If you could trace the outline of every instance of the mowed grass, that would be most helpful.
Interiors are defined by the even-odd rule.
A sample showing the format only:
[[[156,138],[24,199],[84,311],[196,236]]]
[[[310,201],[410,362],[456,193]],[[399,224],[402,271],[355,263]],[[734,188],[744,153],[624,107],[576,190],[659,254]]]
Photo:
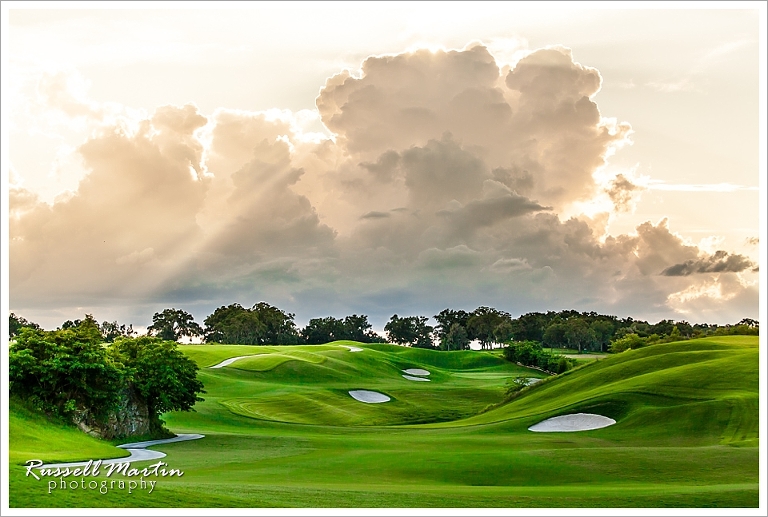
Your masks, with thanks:
[[[201,432],[205,439],[160,446],[170,466],[186,472],[180,479],[160,479],[154,493],[47,492],[44,485],[25,478],[17,462],[50,446],[42,442],[33,443],[12,427],[11,506],[204,507],[754,507],[758,506],[758,338],[734,336],[657,345],[609,357],[529,387],[511,401],[503,403],[506,380],[519,375],[542,376],[541,372],[523,369],[488,351],[444,352],[344,342],[315,347],[249,347],[189,345],[181,348],[203,367],[200,374],[208,391],[194,413],[172,413],[164,417],[174,432]],[[578,412],[593,412],[616,418],[616,426],[579,433],[532,433],[527,427],[547,417]],[[348,396],[349,389],[369,389],[390,395],[391,402],[364,405]],[[400,376],[406,367],[430,370],[430,382],[409,381]],[[228,358],[260,353],[219,369],[206,368]],[[281,356],[271,368],[262,368],[270,355]],[[359,346],[364,352],[352,352],[340,345]],[[21,423],[32,416],[18,413]]]

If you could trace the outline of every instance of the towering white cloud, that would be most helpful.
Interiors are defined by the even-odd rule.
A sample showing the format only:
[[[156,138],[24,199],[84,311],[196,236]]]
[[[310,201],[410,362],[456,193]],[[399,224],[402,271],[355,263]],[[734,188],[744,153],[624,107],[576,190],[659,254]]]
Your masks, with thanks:
[[[630,137],[630,126],[602,116],[594,99],[602,83],[598,71],[575,62],[568,48],[535,50],[503,73],[484,45],[458,51],[417,51],[365,59],[359,73],[343,72],[328,79],[317,99],[318,113],[334,138],[311,138],[301,132],[298,116],[287,111],[247,112],[221,109],[206,117],[192,105],[160,107],[133,132],[116,128],[94,135],[78,149],[89,172],[71,196],[48,206],[23,189],[11,191],[11,306],[18,310],[52,306],[156,304],[148,316],[170,300],[206,311],[231,301],[249,304],[264,299],[307,317],[346,312],[368,313],[377,322],[398,311],[432,314],[448,306],[471,309],[483,303],[514,312],[565,308],[590,309],[651,318],[684,314],[683,299],[696,299],[696,317],[727,300],[746,316],[756,315],[757,284],[733,279],[755,268],[750,258],[723,251],[710,256],[669,230],[667,221],[641,223],[632,235],[606,236],[597,220],[584,216],[562,220],[563,208],[607,192],[618,211],[627,209],[638,187],[621,175],[605,188],[593,176]],[[704,296],[722,287],[729,297]]]

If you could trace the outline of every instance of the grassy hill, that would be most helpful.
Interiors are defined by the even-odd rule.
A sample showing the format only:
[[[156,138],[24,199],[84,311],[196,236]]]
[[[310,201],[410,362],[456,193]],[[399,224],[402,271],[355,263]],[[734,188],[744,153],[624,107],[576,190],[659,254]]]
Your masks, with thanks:
[[[518,375],[541,378],[544,374],[508,363],[494,353],[477,351],[440,352],[394,346],[338,342],[320,346],[262,347],[223,345],[188,345],[180,348],[202,367],[200,375],[206,387],[205,402],[196,404],[196,413],[171,413],[164,417],[172,431],[204,433],[205,439],[161,446],[169,465],[185,471],[183,478],[160,480],[154,494],[45,493],[44,486],[25,480],[19,461],[48,454],[57,459],[81,459],[84,451],[52,452],[50,443],[26,439],[19,425],[11,428],[11,506],[153,506],[312,507],[749,507],[758,505],[758,338],[730,336],[656,345],[603,359],[529,387],[509,402],[504,402],[506,381]],[[575,412],[593,412],[614,418],[618,423],[604,429],[572,433],[532,433],[526,428],[546,418]],[[349,389],[374,390],[392,398],[383,404],[364,404],[348,396]],[[401,376],[406,367],[430,370],[429,382],[410,381]],[[230,357],[251,356],[219,369],[208,368]],[[18,420],[39,418],[11,407]],[[345,345],[363,348],[363,352],[351,352]]]

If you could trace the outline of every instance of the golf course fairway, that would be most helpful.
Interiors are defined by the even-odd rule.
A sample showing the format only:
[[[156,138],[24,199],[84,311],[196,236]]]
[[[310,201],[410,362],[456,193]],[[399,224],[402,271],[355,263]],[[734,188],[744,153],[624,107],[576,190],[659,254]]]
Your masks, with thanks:
[[[493,351],[442,352],[389,345],[342,342],[313,346],[186,345],[178,347],[198,364],[206,392],[193,412],[174,412],[163,416],[171,432],[205,434],[204,439],[160,445],[168,467],[183,471],[183,476],[157,478],[155,489],[123,490],[49,489],[49,482],[26,476],[25,460],[60,462],[124,456],[123,450],[63,424],[50,421],[12,400],[10,411],[10,507],[502,507],[693,507],[742,508],[759,506],[759,388],[758,337],[728,336],[659,344],[610,356],[554,377],[506,361]],[[579,413],[602,415],[617,422],[605,428],[577,432],[531,432],[528,428],[548,418]],[[545,378],[506,400],[507,381],[517,377]],[[374,391],[390,398],[384,403],[363,403],[350,396],[350,390]],[[430,382],[414,382],[401,376],[406,369],[428,370]],[[230,358],[253,355],[219,368],[210,368]],[[131,463],[140,469],[154,461]]]

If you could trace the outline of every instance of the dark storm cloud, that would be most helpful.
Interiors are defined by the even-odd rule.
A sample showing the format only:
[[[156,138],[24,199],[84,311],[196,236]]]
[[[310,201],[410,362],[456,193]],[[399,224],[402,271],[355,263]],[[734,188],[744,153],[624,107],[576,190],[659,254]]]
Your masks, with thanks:
[[[722,250],[718,250],[715,254],[694,260],[689,260],[683,263],[673,265],[663,270],[660,274],[666,276],[687,276],[692,274],[705,273],[741,272],[751,268],[757,271],[755,264],[750,260],[742,255],[738,254],[731,254]]]

